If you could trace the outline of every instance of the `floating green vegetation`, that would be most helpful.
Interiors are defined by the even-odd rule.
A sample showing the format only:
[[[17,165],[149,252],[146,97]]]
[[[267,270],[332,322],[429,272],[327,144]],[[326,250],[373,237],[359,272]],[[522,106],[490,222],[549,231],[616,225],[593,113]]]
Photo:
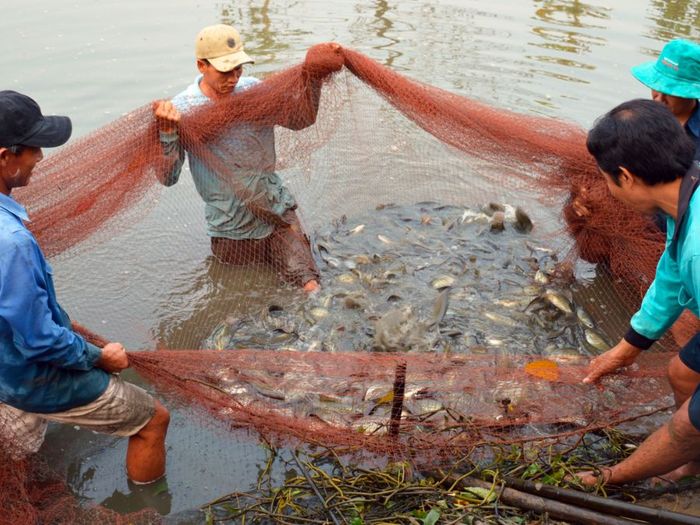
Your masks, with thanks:
[[[620,487],[597,487],[585,493],[570,489],[581,489],[576,477],[577,472],[594,469],[621,461],[637,447],[643,436],[632,436],[614,428],[570,437],[565,440],[532,442],[508,445],[478,445],[458,458],[427,466],[415,461],[366,459],[358,460],[356,454],[327,450],[319,452],[269,449],[268,461],[254,490],[229,494],[204,506],[208,523],[242,523],[381,525],[402,524],[421,525],[448,524],[497,525],[538,525],[577,522],[612,524],[633,523],[620,516],[626,516],[642,523],[692,523],[684,521],[672,521],[677,514],[634,505],[638,499],[658,493],[660,489],[644,485]],[[664,493],[700,486],[697,479],[683,484],[663,488]],[[275,480],[272,474],[274,462],[280,462],[287,472],[284,480]]]

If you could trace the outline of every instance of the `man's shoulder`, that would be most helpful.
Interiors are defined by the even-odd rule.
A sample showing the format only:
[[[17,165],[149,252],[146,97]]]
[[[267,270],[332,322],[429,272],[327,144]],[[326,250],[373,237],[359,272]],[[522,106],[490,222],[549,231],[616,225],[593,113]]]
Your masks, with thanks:
[[[198,84],[200,77],[198,76],[188,87],[173,97],[171,101],[179,111],[183,111],[206,102],[206,98],[201,91]]]
[[[238,80],[235,91],[242,91],[261,83],[262,81],[256,77],[248,76],[243,76]]]
[[[0,259],[8,257],[14,257],[20,250],[26,254],[33,253],[39,248],[33,236],[25,226],[20,221],[5,220],[0,216]]]

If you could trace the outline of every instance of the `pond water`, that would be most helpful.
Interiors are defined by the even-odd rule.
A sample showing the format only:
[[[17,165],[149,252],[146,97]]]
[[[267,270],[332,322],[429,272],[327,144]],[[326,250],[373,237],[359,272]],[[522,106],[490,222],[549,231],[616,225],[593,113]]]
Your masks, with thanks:
[[[227,2],[203,0],[95,1],[4,0],[0,29],[2,87],[33,95],[46,113],[69,114],[74,122],[74,137],[82,136],[148,101],[173,96],[191,82],[196,73],[192,50],[193,37],[202,26],[218,22],[234,22],[246,40],[248,53],[258,61],[245,72],[259,77],[302,60],[307,47],[331,39],[360,51],[410,77],[503,108],[567,120],[588,128],[597,116],[624,99],[649,96],[648,90],[629,75],[629,67],[654,58],[667,40],[676,37],[699,38],[700,3],[691,1],[623,0],[606,2],[504,0],[500,2],[460,1],[363,1]],[[276,282],[250,275],[237,290],[219,288],[223,269],[208,256],[201,205],[187,176],[176,188],[164,193],[158,206],[133,229],[89,251],[60,257],[54,263],[59,297],[71,316],[109,338],[122,341],[130,348],[191,347],[203,341],[228,314],[237,297],[262,295],[261,304],[270,302],[264,291]],[[197,506],[231,490],[247,490],[266,461],[265,451],[253,441],[199,422],[190,409],[175,404],[169,437],[168,494],[159,502],[162,513],[174,513]],[[128,488],[123,471],[124,443],[70,428],[51,428],[44,451],[80,495],[93,502],[107,501],[112,507],[130,511],[145,504],[141,495]],[[453,172],[436,170],[431,176],[435,185],[448,185]],[[294,290],[278,289],[279,301],[294,301],[300,297]],[[139,254],[123,258],[113,256],[119,246],[131,246]],[[360,177],[349,181],[347,191],[367,192]],[[321,213],[329,214],[330,203],[316,201]],[[171,220],[169,229],[158,228],[164,219]]]

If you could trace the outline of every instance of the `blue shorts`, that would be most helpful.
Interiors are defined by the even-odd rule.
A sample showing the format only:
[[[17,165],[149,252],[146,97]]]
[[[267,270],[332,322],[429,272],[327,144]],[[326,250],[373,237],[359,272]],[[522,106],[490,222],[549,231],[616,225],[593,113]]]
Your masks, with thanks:
[[[679,358],[687,367],[700,374],[700,333],[698,333],[682,348],[679,354]],[[689,406],[689,418],[691,422],[696,429],[700,430],[700,383],[696,388],[690,399]]]

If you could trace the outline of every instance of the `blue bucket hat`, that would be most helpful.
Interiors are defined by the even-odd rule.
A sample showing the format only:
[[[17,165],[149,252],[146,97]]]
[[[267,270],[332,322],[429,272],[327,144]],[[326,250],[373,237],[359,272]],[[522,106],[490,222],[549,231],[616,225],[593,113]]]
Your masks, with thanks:
[[[687,40],[678,39],[671,41],[665,45],[656,61],[642,64],[631,68],[633,76],[652,90],[668,95],[684,98],[696,99],[700,98],[700,45]]]

